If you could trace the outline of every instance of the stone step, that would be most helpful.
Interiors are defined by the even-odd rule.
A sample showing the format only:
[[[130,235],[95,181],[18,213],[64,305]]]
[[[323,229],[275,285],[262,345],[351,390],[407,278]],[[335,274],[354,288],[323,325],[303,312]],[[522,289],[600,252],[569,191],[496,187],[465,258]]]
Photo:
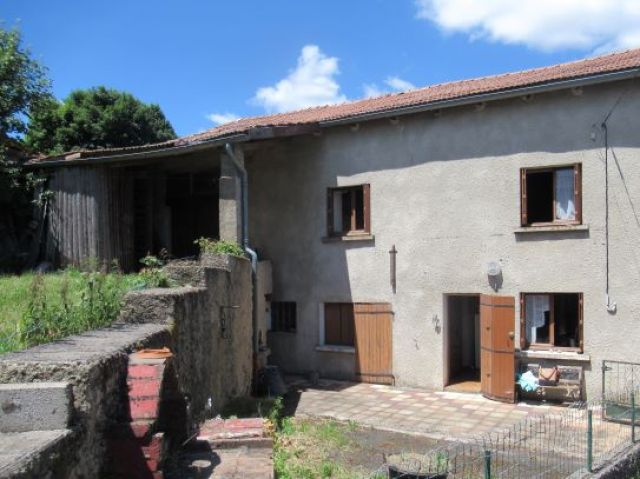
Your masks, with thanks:
[[[208,443],[213,449],[230,449],[240,447],[272,447],[272,438],[266,433],[264,420],[260,418],[246,418],[244,419],[214,419],[206,421],[201,425],[199,434],[197,440]]]
[[[54,430],[66,430],[70,424],[73,408],[72,389],[70,384],[65,382],[39,382],[37,383],[26,383],[0,384],[0,432],[20,432]]]

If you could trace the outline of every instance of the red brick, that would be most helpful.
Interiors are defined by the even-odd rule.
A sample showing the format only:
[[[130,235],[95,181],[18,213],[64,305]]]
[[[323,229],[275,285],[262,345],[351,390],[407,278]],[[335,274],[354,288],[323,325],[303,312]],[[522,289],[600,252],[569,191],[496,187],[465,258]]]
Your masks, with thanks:
[[[129,398],[153,397],[157,397],[159,396],[162,383],[160,379],[129,379],[127,382],[129,390]]]
[[[150,419],[157,418],[159,409],[159,398],[139,399],[131,398],[129,404],[131,420]]]
[[[128,379],[133,379],[138,378],[147,379],[162,378],[164,371],[164,364],[153,365],[143,364],[134,364],[128,366]]]

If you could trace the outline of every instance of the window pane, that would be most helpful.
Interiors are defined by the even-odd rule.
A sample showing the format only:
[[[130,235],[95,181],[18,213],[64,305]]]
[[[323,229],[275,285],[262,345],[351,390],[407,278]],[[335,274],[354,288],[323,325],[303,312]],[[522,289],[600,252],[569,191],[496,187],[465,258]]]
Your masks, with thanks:
[[[576,217],[576,211],[574,201],[574,168],[564,168],[555,171],[555,218],[559,220],[574,220]]]
[[[352,197],[351,190],[347,190],[342,192],[342,222],[341,231],[344,233],[349,232],[351,229],[352,202]]]
[[[356,201],[355,205],[356,227],[357,230],[364,230],[364,190],[362,187],[358,187],[355,191],[355,201]]]
[[[526,339],[529,344],[546,344],[550,342],[549,338],[550,304],[549,295],[531,295],[527,294],[525,298],[525,311],[526,317],[525,322]]]
[[[554,297],[555,337],[554,345],[561,347],[580,347],[579,311],[579,294],[556,294]]]
[[[297,320],[296,319],[296,302],[271,302],[271,331],[278,331],[295,332]]]
[[[527,211],[528,223],[539,223],[552,222],[554,217],[554,208],[553,171],[544,171],[540,172],[534,171],[528,171],[526,175],[527,206]]]

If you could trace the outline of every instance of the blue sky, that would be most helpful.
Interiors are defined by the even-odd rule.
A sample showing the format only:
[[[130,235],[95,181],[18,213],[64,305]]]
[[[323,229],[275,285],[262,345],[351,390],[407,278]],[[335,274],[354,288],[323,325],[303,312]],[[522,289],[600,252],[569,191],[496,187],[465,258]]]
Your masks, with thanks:
[[[640,45],[640,2],[633,0],[533,0],[334,0],[312,1],[288,0],[181,1],[113,0],[106,2],[70,0],[3,0],[0,17],[9,26],[18,22],[25,41],[35,57],[48,67],[56,97],[64,98],[72,89],[103,85],[128,91],[145,101],[159,104],[180,135],[200,131],[227,119],[356,98],[404,88],[523,69],[577,59],[597,53]]]

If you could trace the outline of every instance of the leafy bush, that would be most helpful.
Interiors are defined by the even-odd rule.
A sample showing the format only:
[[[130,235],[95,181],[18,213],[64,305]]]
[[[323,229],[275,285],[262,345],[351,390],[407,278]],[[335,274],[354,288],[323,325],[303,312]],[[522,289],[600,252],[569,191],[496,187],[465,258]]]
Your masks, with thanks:
[[[144,265],[144,266],[139,273],[140,278],[144,284],[145,287],[152,288],[165,288],[171,286],[171,281],[163,269],[166,262],[162,259],[152,255],[148,255],[141,259],[140,258],[140,263]]]
[[[239,257],[244,257],[245,253],[241,246],[237,243],[232,241],[216,240],[202,237],[194,241],[194,244],[198,245],[201,253],[212,254],[226,254]]]

